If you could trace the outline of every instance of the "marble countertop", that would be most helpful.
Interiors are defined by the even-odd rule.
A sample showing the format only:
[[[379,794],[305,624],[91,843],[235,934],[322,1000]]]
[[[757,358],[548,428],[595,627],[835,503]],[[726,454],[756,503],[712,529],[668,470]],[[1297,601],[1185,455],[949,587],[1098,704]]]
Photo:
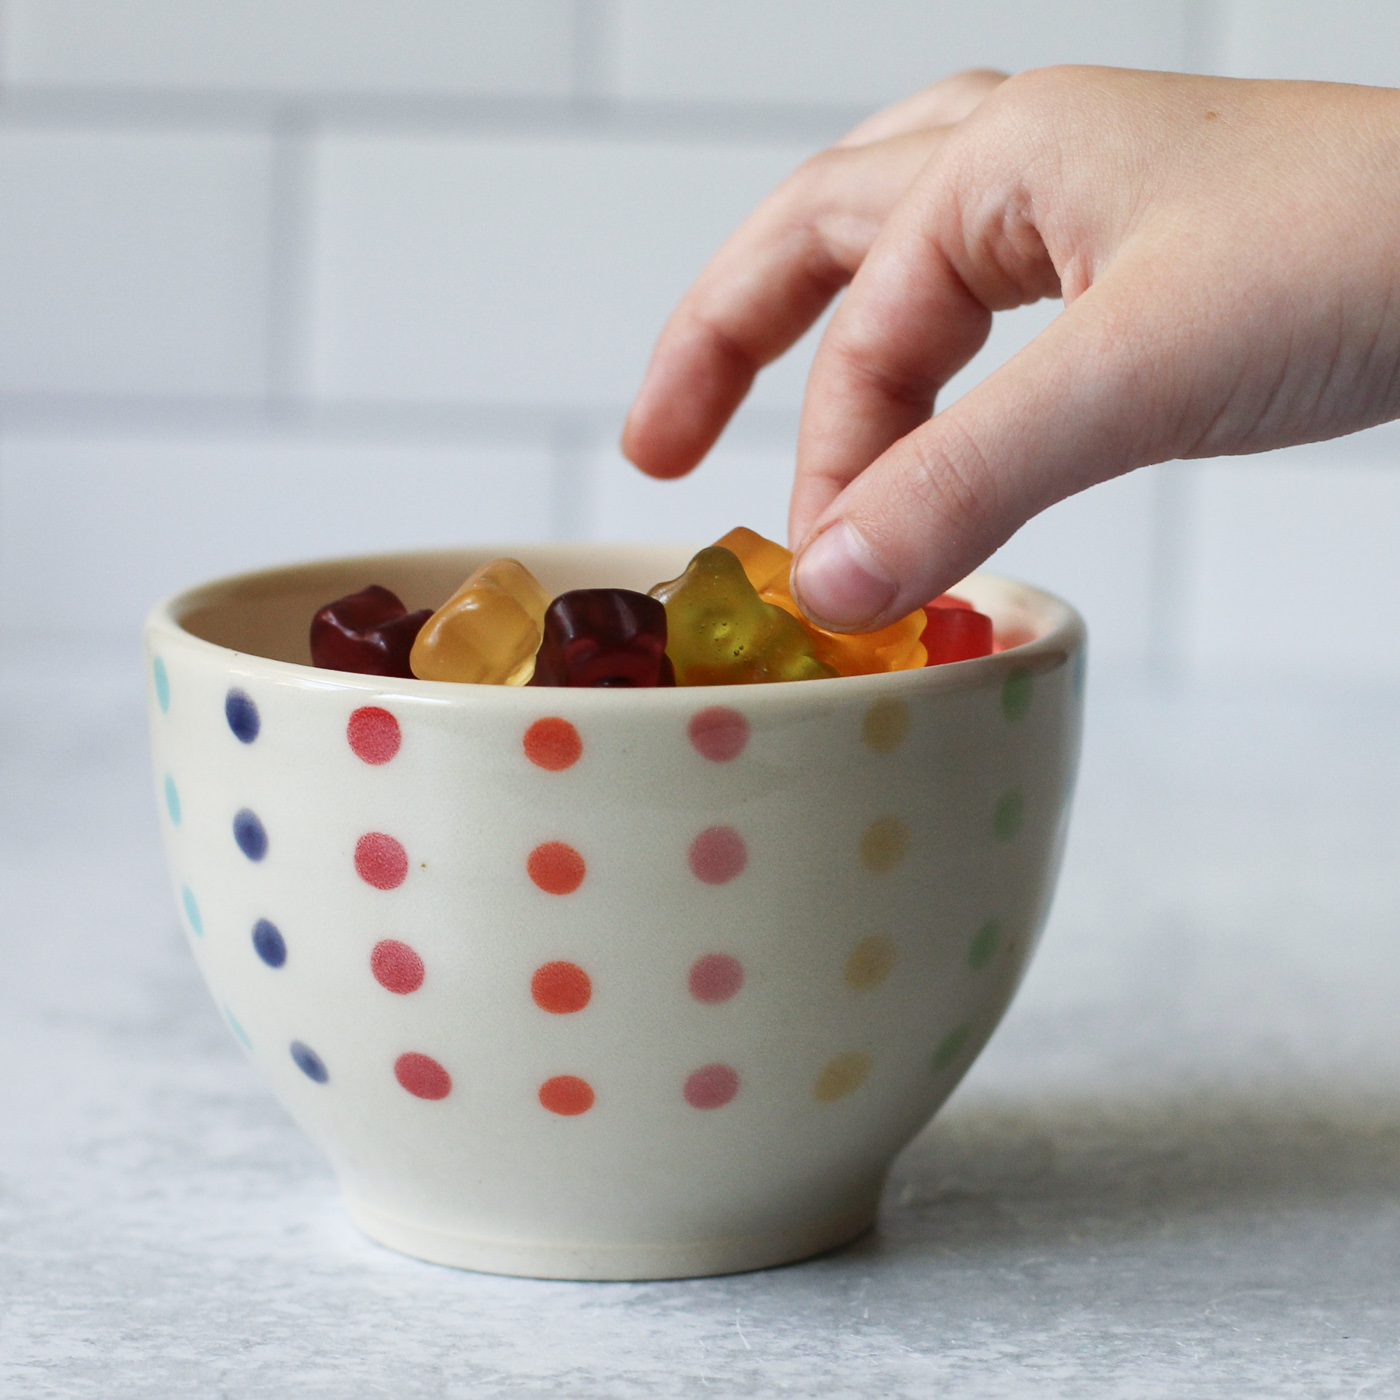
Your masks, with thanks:
[[[488,1277],[422,1264],[370,1244],[346,1220],[326,1165],[270,1099],[224,1029],[186,954],[161,865],[135,661],[76,670],[39,651],[8,655],[0,688],[5,797],[0,871],[0,1395],[7,1397],[688,1397],[692,1396],[955,1397],[1355,1396],[1400,1394],[1400,695],[1208,677],[1166,695],[1120,677],[1094,678],[1084,773],[1060,899],[1026,985],[996,1038],[946,1109],[896,1165],[877,1234],[815,1262],[755,1274],[681,1283],[563,1284]]]

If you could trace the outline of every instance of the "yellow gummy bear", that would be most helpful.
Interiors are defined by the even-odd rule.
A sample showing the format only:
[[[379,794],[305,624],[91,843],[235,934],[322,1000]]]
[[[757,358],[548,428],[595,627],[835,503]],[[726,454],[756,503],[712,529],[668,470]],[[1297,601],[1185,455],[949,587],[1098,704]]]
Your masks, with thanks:
[[[927,663],[927,652],[920,639],[928,620],[922,608],[886,627],[871,633],[837,633],[815,626],[802,614],[788,587],[793,555],[788,549],[740,526],[718,540],[716,545],[731,552],[739,559],[751,584],[764,601],[780,608],[798,620],[811,637],[815,655],[841,675],[852,675],[921,668]]]
[[[423,625],[410,652],[409,665],[415,677],[428,680],[492,684],[523,685],[530,681],[542,636],[544,615],[551,599],[528,569],[514,559],[500,558],[477,569]]]
[[[679,578],[656,585],[649,593],[665,605],[667,620],[667,653],[674,666],[677,686],[792,681],[832,677],[836,671],[816,658],[809,636],[783,610],[761,600],[746,577],[742,566],[731,550],[712,546],[697,553]]]

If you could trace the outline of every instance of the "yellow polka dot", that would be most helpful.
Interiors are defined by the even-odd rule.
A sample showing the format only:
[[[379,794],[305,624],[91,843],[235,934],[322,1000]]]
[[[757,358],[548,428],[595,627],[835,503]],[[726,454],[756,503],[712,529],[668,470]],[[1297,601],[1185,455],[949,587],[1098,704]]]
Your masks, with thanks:
[[[863,720],[863,737],[866,744],[873,750],[880,753],[888,752],[899,746],[907,736],[910,726],[909,710],[905,702],[894,697],[875,701],[867,710]]]
[[[882,935],[874,935],[863,940],[850,953],[845,966],[845,980],[853,990],[862,991],[872,989],[885,980],[893,968],[896,955],[894,946],[890,939]]]
[[[814,1097],[820,1102],[831,1102],[851,1094],[863,1084],[870,1070],[870,1058],[861,1051],[851,1051],[833,1058],[820,1072],[814,1086]]]
[[[860,842],[860,859],[867,869],[875,873],[887,873],[899,865],[907,853],[909,837],[908,828],[902,820],[896,817],[885,817],[872,822],[863,835]]]

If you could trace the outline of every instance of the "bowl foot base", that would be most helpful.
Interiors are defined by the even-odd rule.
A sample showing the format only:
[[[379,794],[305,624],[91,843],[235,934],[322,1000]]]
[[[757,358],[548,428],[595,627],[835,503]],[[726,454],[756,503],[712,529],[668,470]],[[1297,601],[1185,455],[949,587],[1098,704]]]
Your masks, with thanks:
[[[370,1238],[393,1249],[430,1262],[494,1274],[562,1280],[633,1281],[695,1277],[750,1271],[798,1261],[850,1242],[873,1226],[879,1199],[879,1186],[863,1193],[843,1213],[786,1230],[724,1238],[668,1240],[622,1244],[526,1242],[483,1238],[455,1231],[432,1228],[391,1216],[360,1200],[347,1197],[346,1204],[353,1221]]]

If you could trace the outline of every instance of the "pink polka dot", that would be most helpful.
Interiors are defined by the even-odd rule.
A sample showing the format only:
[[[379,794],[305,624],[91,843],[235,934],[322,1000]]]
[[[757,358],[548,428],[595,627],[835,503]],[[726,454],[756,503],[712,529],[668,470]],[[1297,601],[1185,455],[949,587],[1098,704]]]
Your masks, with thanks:
[[[374,765],[386,764],[398,753],[401,743],[401,730],[395,716],[386,709],[376,706],[358,707],[351,715],[347,727],[347,739],[354,753],[365,762]]]
[[[739,1076],[733,1068],[720,1062],[701,1067],[689,1075],[684,1084],[683,1093],[686,1102],[695,1108],[705,1110],[718,1108],[727,1104],[736,1096],[739,1086]]]
[[[409,1052],[399,1056],[394,1065],[395,1077],[405,1090],[416,1097],[429,1100],[439,1100],[448,1096],[452,1088],[452,1080],[447,1070],[432,1057],[416,1052]]]
[[[696,1000],[710,1004],[722,1003],[732,998],[742,987],[744,976],[742,966],[737,958],[727,954],[713,953],[698,958],[691,966],[688,977],[689,992]]]
[[[371,832],[361,836],[356,843],[354,859],[356,871],[362,879],[375,888],[385,890],[396,888],[405,881],[408,871],[408,856],[401,843],[385,833]]]
[[[743,839],[732,827],[715,826],[706,829],[696,836],[689,849],[688,860],[691,871],[699,879],[708,884],[723,884],[739,875],[747,865],[747,851]]]
[[[748,721],[740,712],[725,706],[712,706],[696,713],[688,723],[687,732],[691,745],[705,758],[715,762],[726,762],[738,756],[746,746],[750,733]]]
[[[422,958],[408,945],[398,940],[386,939],[376,944],[371,953],[371,970],[377,981],[388,990],[397,994],[407,994],[417,990],[423,983],[425,970]]]

